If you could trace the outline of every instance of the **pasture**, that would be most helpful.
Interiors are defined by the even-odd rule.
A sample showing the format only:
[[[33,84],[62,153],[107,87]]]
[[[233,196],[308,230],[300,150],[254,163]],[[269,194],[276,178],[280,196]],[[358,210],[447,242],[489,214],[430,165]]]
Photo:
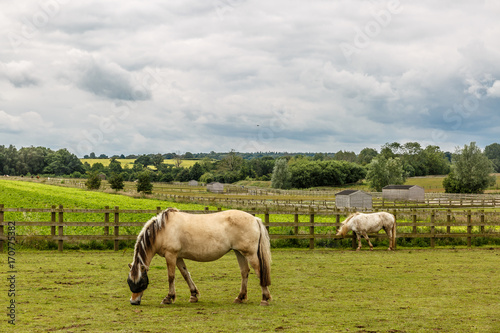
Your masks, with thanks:
[[[109,159],[89,159],[91,158],[85,159],[83,158],[79,160],[83,163],[88,162],[91,166],[96,163],[101,163],[105,167],[109,166],[111,160]],[[135,160],[136,159],[115,159],[119,162],[120,162],[122,167],[129,166],[127,167],[132,168],[134,164]],[[191,160],[182,160],[180,166],[183,167],[190,167],[201,160],[193,160],[189,159]],[[164,159],[163,163],[166,164],[175,165],[176,161],[173,159]]]
[[[150,283],[140,306],[129,305],[130,292],[126,280],[133,250],[96,252],[72,251],[61,253],[54,251],[19,251],[15,254],[16,264],[16,332],[260,332],[500,332],[500,278],[498,274],[500,263],[500,248],[468,250],[443,249],[437,250],[360,251],[273,249],[271,293],[274,299],[268,307],[259,306],[261,296],[257,278],[252,271],[249,281],[248,303],[244,304],[232,304],[239,290],[240,274],[235,255],[230,252],[220,260],[209,263],[185,262],[201,293],[199,303],[189,303],[190,292],[177,269],[176,275],[177,301],[171,305],[159,305],[168,291],[165,260],[157,256],[152,260],[149,273]],[[13,331],[5,316],[0,323],[0,331]],[[7,268],[7,256],[0,256],[0,267]],[[6,308],[8,300],[2,296],[1,306]],[[6,295],[6,282],[4,278],[2,289]]]

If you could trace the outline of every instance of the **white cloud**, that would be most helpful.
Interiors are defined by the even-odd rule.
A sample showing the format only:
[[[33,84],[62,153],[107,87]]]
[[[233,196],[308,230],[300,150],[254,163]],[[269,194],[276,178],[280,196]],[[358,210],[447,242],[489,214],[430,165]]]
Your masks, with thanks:
[[[68,147],[76,151],[79,143],[90,143],[94,151],[108,154],[153,152],[226,150],[239,147],[250,150],[325,151],[360,150],[365,146],[376,147],[392,141],[420,141],[444,146],[456,139],[459,145],[470,139],[484,145],[496,140],[493,129],[500,100],[500,45],[497,41],[500,30],[500,7],[493,2],[400,2],[400,9],[384,19],[379,16],[393,1],[316,1],[290,6],[288,2],[258,0],[201,2],[192,0],[179,2],[151,1],[144,3],[128,0],[73,2],[55,0],[60,6],[33,30],[28,21],[44,13],[43,2],[32,0],[19,5],[9,5],[0,14],[0,28],[23,39],[15,48],[7,38],[0,40],[0,141],[4,143]],[[339,46],[343,43],[355,44],[356,33],[368,27],[379,29],[347,61]],[[103,119],[114,119],[113,131],[101,130]],[[471,101],[475,103],[472,112],[463,108]],[[447,135],[431,137],[436,129]],[[37,121],[23,123],[27,116]],[[94,142],[84,134],[94,133]],[[40,131],[40,123],[51,130]],[[271,124],[280,123],[279,131]]]

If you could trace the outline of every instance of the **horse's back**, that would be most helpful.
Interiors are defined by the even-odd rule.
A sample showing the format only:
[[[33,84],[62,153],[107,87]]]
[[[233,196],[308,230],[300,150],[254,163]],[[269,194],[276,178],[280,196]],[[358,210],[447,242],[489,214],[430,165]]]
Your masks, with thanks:
[[[353,231],[375,232],[379,232],[382,228],[387,228],[391,227],[394,223],[394,218],[392,214],[384,212],[378,212],[380,213],[362,214],[357,215],[353,221]]]
[[[246,251],[248,247],[255,247],[260,236],[260,229],[255,217],[245,212],[236,210],[231,210],[208,214],[192,214],[181,212],[169,216],[169,220],[166,227],[166,242],[165,246],[173,251],[177,251],[180,257],[198,261],[211,261],[219,258],[232,249]]]

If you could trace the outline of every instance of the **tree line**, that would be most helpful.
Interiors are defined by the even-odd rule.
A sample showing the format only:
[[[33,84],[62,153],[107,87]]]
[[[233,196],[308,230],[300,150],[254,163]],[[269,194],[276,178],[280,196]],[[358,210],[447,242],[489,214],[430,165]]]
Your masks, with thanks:
[[[403,144],[394,142],[382,145],[380,152],[372,148],[365,148],[358,154],[348,151],[339,151],[335,153],[296,153],[292,154],[275,152],[261,153],[240,153],[233,150],[225,153],[207,153],[199,160],[200,154],[185,153],[181,155],[174,153],[133,155],[135,161],[132,167],[126,165],[122,166],[117,158],[132,156],[114,155],[107,167],[102,163],[82,163],[78,157],[65,149],[53,150],[43,147],[24,147],[18,150],[13,146],[0,146],[0,172],[6,175],[26,176],[37,175],[69,176],[75,178],[88,178],[92,175],[103,175],[109,178],[118,176],[123,181],[134,181],[146,176],[151,182],[164,182],[197,180],[206,183],[217,181],[225,183],[232,183],[242,180],[271,180],[272,187],[281,188],[307,188],[321,186],[339,186],[356,183],[365,179],[373,189],[378,190],[389,184],[403,184],[407,177],[434,175],[449,175],[444,185],[448,192],[480,192],[492,182],[492,178],[487,179],[483,177],[475,184],[470,183],[477,178],[468,169],[481,169],[483,173],[500,172],[500,144],[495,143],[488,146],[482,151],[473,143],[452,153],[443,151],[437,146],[430,145],[423,147],[417,142],[410,142]],[[183,167],[180,162],[184,159],[197,159],[196,163],[189,167]],[[164,158],[174,159],[174,164],[164,164]],[[468,155],[466,163],[460,159]],[[85,157],[96,157],[94,152]],[[101,153],[100,158],[107,156]]]

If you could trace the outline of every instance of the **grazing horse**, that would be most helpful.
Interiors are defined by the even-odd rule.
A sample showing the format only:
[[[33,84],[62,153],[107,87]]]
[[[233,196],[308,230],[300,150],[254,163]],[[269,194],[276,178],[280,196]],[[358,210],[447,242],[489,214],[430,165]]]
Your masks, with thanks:
[[[261,305],[269,305],[271,297],[268,287],[271,283],[270,270],[271,256],[269,235],[261,219],[242,211],[231,210],[210,214],[190,214],[182,212],[174,208],[170,208],[147,221],[139,234],[135,245],[133,261],[129,266],[130,270],[127,281],[132,293],[130,300],[131,305],[139,305],[143,294],[149,283],[147,272],[152,259],[156,253],[165,258],[168,272],[169,292],[160,304],[171,304],[176,300],[174,281],[176,265],[187,283],[191,293],[190,302],[197,302],[199,293],[184,263],[184,259],[205,262],[213,261],[220,258],[231,250],[235,252],[240,269],[242,280],[240,292],[234,302],[241,303],[247,299],[247,283],[250,270],[249,263],[259,278],[262,291],[262,298]]]
[[[366,239],[370,247],[370,250],[373,250],[373,246],[368,237],[367,233],[374,233],[384,229],[390,240],[390,244],[388,250],[393,250],[395,246],[396,228],[396,223],[394,215],[384,212],[380,212],[378,213],[373,213],[369,214],[357,213],[351,214],[341,225],[336,235],[344,237],[350,230],[354,231],[356,235],[358,243],[357,251],[361,250],[361,235]]]

